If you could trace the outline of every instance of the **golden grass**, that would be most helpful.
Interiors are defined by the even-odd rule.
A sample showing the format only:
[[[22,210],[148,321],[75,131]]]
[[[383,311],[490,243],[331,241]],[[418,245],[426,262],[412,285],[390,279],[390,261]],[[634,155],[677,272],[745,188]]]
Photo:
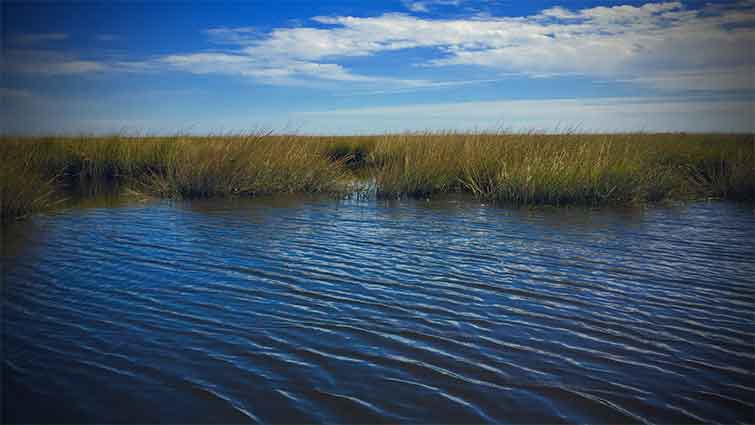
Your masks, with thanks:
[[[755,200],[755,142],[752,135],[621,134],[615,135],[559,134],[411,133],[379,136],[341,137],[318,137],[260,134],[214,137],[111,137],[1,138],[0,145],[4,166],[0,178],[3,221],[49,207],[55,200],[56,186],[81,180],[118,180],[157,196],[182,198],[224,196],[249,196],[279,193],[341,193],[350,189],[349,181],[358,177],[373,180],[379,197],[424,197],[439,193],[467,192],[483,199],[522,204],[624,204],[707,197],[743,200]]]
[[[337,192],[344,182],[345,174],[342,162],[330,160],[315,140],[254,136],[235,139],[183,139],[172,142],[170,154],[164,158],[160,167],[149,173],[143,181],[147,189],[163,196],[176,197],[251,196],[259,194]]]
[[[735,199],[753,199],[755,191],[755,153],[752,136],[682,135],[639,134],[623,135],[452,134],[388,135],[377,142],[370,156],[379,192],[386,196],[421,196],[454,191],[471,192],[480,198],[524,204],[591,204],[651,202],[673,199],[712,197]]]

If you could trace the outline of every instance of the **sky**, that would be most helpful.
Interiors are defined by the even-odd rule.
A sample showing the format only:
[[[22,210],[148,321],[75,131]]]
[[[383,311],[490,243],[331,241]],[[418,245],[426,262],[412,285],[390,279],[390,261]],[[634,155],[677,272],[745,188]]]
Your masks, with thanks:
[[[384,1],[330,0],[295,0],[228,2],[15,2],[2,1],[2,132],[6,134],[83,134],[104,133],[150,134],[210,134],[261,131],[306,134],[368,134],[404,131],[543,131],[632,132],[636,131],[755,132],[755,0],[655,2],[638,1],[550,0],[406,0]]]

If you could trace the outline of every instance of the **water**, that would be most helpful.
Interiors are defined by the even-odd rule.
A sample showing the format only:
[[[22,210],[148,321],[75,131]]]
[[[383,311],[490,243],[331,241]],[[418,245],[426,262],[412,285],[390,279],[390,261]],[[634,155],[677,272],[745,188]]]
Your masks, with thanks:
[[[673,208],[613,210],[501,208],[464,200],[382,202],[276,198],[239,201],[97,203],[34,218],[5,230],[3,237],[3,386],[4,422],[263,422],[286,423],[337,422],[527,423],[706,422],[752,422],[755,391],[755,218],[752,207],[726,203],[702,203]]]

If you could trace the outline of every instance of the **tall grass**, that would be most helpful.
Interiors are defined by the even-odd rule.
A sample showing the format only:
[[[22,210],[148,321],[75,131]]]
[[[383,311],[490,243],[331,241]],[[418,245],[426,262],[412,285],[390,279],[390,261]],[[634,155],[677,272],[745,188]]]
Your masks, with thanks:
[[[2,167],[0,167],[0,224],[4,224],[15,219],[24,217],[28,214],[45,210],[50,208],[60,200],[56,193],[56,186],[57,176],[41,174],[38,170],[38,157],[39,153],[34,147],[18,145],[14,143],[4,141],[0,146],[0,159],[2,159]]]
[[[348,190],[350,179],[366,178],[374,182],[379,197],[424,197],[439,193],[466,192],[483,199],[524,204],[621,204],[697,198],[755,200],[755,142],[753,136],[721,135],[644,134],[595,135],[563,134],[410,133],[378,136],[342,137],[317,137],[258,134],[212,137],[107,137],[1,138],[0,143],[3,164],[0,180],[3,221],[52,206],[59,186],[84,180],[95,181],[117,180],[157,196],[181,198],[221,196],[249,196],[287,192],[342,192]]]
[[[173,142],[170,154],[163,158],[162,167],[158,170],[150,172],[143,181],[147,189],[163,196],[177,197],[242,196],[288,192],[337,192],[345,181],[343,162],[329,159],[314,140],[256,136],[249,136],[238,139],[183,139]]]
[[[654,202],[670,199],[709,197],[752,200],[755,192],[755,148],[752,136],[693,136],[648,134],[622,135],[603,135],[473,134],[432,134],[389,135],[377,142],[370,158],[379,192],[385,196],[423,196],[452,191],[469,192],[480,198],[523,204],[590,204]]]

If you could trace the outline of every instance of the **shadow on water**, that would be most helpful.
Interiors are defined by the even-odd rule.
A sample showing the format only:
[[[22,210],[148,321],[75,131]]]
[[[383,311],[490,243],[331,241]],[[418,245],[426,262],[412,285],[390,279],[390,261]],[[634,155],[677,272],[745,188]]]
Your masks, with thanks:
[[[0,234],[2,241],[2,254],[5,266],[10,268],[14,263],[13,259],[26,255],[32,255],[28,250],[34,249],[34,246],[42,243],[50,231],[47,227],[54,225],[54,220],[50,221],[49,218],[61,214],[86,214],[87,210],[116,208],[143,204],[156,201],[133,190],[130,187],[111,180],[85,180],[63,186],[58,196],[62,200],[55,210],[12,222],[3,225]]]
[[[333,199],[326,197],[275,196],[251,199],[175,202],[123,197],[123,188],[80,188],[71,194],[70,208],[15,224],[3,236],[3,422],[188,422],[369,423],[392,422],[472,423],[489,422],[542,423],[583,422],[746,422],[752,418],[755,285],[755,220],[751,207],[728,203],[699,203],[676,207],[640,209],[518,208],[487,205],[460,195],[422,200]]]
[[[63,192],[66,202],[64,206],[70,209],[83,210],[94,208],[113,208],[153,201],[153,199],[133,189],[132,187],[117,180],[80,180],[75,183],[65,186]]]

